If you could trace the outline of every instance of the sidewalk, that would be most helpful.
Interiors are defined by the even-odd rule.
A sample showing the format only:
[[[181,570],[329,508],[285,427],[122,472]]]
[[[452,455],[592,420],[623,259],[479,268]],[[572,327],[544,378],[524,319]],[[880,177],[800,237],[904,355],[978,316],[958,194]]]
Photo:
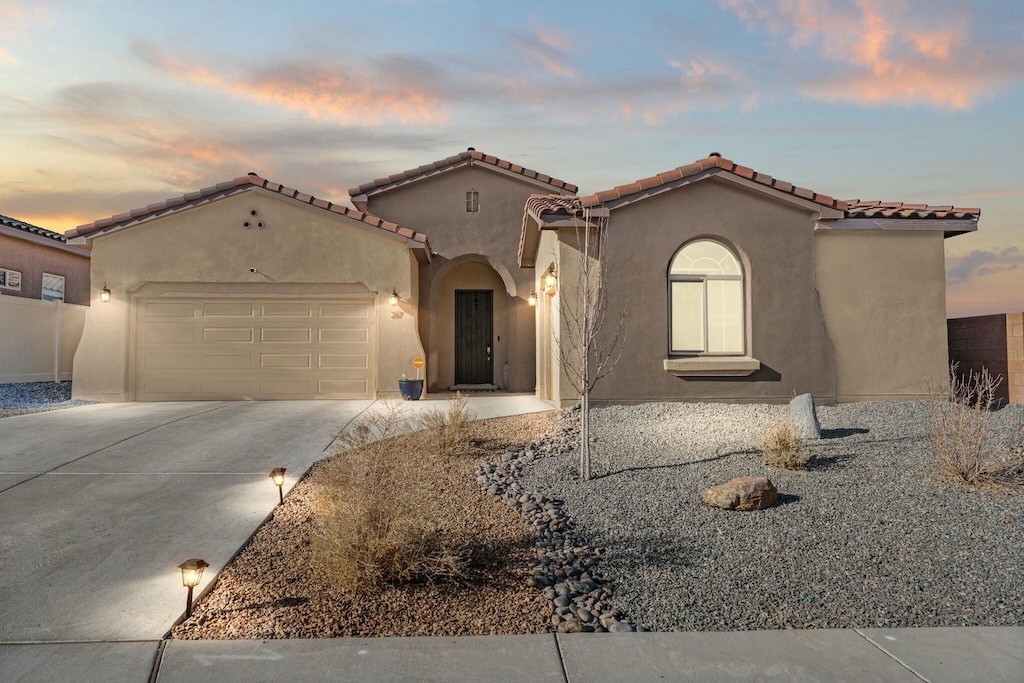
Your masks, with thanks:
[[[187,641],[0,645],[0,680],[7,682],[118,681],[148,682],[158,653],[157,683],[348,681],[370,683],[409,681],[465,683],[594,683],[616,681],[635,683],[675,681],[708,683],[766,681],[936,683],[975,681],[1018,683],[1024,679],[1024,627],[962,628],[600,634],[251,641]]]

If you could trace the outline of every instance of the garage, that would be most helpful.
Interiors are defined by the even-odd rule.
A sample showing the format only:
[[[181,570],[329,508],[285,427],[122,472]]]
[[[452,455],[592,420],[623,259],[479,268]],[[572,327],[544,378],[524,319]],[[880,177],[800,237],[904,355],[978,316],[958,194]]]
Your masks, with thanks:
[[[135,400],[318,399],[362,399],[374,397],[376,373],[373,299],[302,300],[274,299],[170,299],[139,299],[136,305],[135,346]]]
[[[213,400],[373,399],[398,395],[398,379],[413,370],[413,359],[424,355],[417,324],[419,268],[431,260],[431,247],[425,235],[253,175],[247,176],[76,228],[70,235],[91,250],[92,301],[74,363],[73,397],[100,402]]]

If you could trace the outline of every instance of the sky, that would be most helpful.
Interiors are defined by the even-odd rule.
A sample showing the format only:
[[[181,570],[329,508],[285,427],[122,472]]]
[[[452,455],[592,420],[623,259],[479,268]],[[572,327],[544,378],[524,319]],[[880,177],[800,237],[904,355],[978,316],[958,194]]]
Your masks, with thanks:
[[[830,196],[982,208],[979,232],[946,240],[947,307],[950,317],[1024,310],[1024,0],[684,0],[657,2],[508,2],[421,0],[189,2],[0,0],[0,213],[60,231],[252,172],[324,198],[344,203],[352,186],[453,155],[469,146],[575,184],[584,195],[684,165],[715,151],[740,164]]]

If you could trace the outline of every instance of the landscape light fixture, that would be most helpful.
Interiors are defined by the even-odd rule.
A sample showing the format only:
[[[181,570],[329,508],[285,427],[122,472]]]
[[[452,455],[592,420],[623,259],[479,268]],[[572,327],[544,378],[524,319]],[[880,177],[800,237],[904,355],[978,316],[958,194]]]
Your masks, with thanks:
[[[397,306],[399,302],[399,297],[396,290],[394,288],[389,298],[389,302],[391,306]]]
[[[535,307],[538,301],[536,292],[531,292],[528,298],[528,302],[530,306]]]
[[[283,486],[285,479],[286,468],[279,468],[272,469],[272,471],[269,475],[273,482],[279,489],[279,494],[280,504],[283,504]]]
[[[182,583],[188,589],[187,598],[186,619],[190,618],[192,614],[193,600],[193,588],[199,584],[204,569],[210,565],[202,559],[189,559],[182,563],[179,567],[182,573]]]
[[[110,301],[111,294],[110,290],[105,283],[102,289],[100,295],[101,302],[105,303]]]

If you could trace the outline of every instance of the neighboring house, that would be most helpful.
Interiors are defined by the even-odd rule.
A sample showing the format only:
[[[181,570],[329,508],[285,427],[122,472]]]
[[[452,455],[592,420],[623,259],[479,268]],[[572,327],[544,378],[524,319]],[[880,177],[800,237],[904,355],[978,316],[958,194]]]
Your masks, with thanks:
[[[607,281],[612,312],[629,305],[628,335],[618,367],[591,393],[598,402],[633,402],[670,400],[783,401],[806,391],[822,402],[920,398],[944,384],[947,374],[944,238],[977,230],[978,209],[839,200],[806,190],[713,155],[689,165],[571,202],[556,196],[530,198],[522,227],[520,266],[535,269],[538,292],[546,272],[556,271],[560,290],[548,305],[542,295],[538,328],[557,338],[565,334],[564,323],[558,324],[561,290],[574,279],[578,229],[585,211],[608,216]],[[556,344],[539,341],[539,396],[557,405],[577,398],[558,373]]]
[[[1001,406],[1009,403],[1024,404],[1024,313],[1016,312],[951,319],[947,320],[949,359],[957,363],[959,376],[964,379],[969,379],[972,373],[979,374],[984,370],[1001,379],[993,397]]]
[[[400,375],[414,376],[413,358],[424,356],[428,392],[455,388],[533,391],[556,406],[576,399],[559,372],[557,355],[576,258],[575,241],[585,210],[608,215],[610,307],[617,311],[629,301],[629,332],[621,363],[592,394],[596,401],[696,400],[783,401],[805,391],[824,401],[920,397],[945,377],[946,351],[943,237],[976,230],[979,210],[839,201],[778,181],[715,156],[649,179],[577,200],[575,186],[471,149],[456,156],[364,184],[349,191],[356,209],[331,203],[251,175],[78,228],[69,234],[75,243],[92,245],[93,304],[75,362],[75,397],[106,401],[275,398],[366,398],[395,395]],[[110,290],[109,302],[99,303],[103,286]]]
[[[16,296],[39,300],[52,301],[56,300],[74,304],[89,304],[90,254],[88,250],[69,245],[64,235],[0,214],[0,295]]]

